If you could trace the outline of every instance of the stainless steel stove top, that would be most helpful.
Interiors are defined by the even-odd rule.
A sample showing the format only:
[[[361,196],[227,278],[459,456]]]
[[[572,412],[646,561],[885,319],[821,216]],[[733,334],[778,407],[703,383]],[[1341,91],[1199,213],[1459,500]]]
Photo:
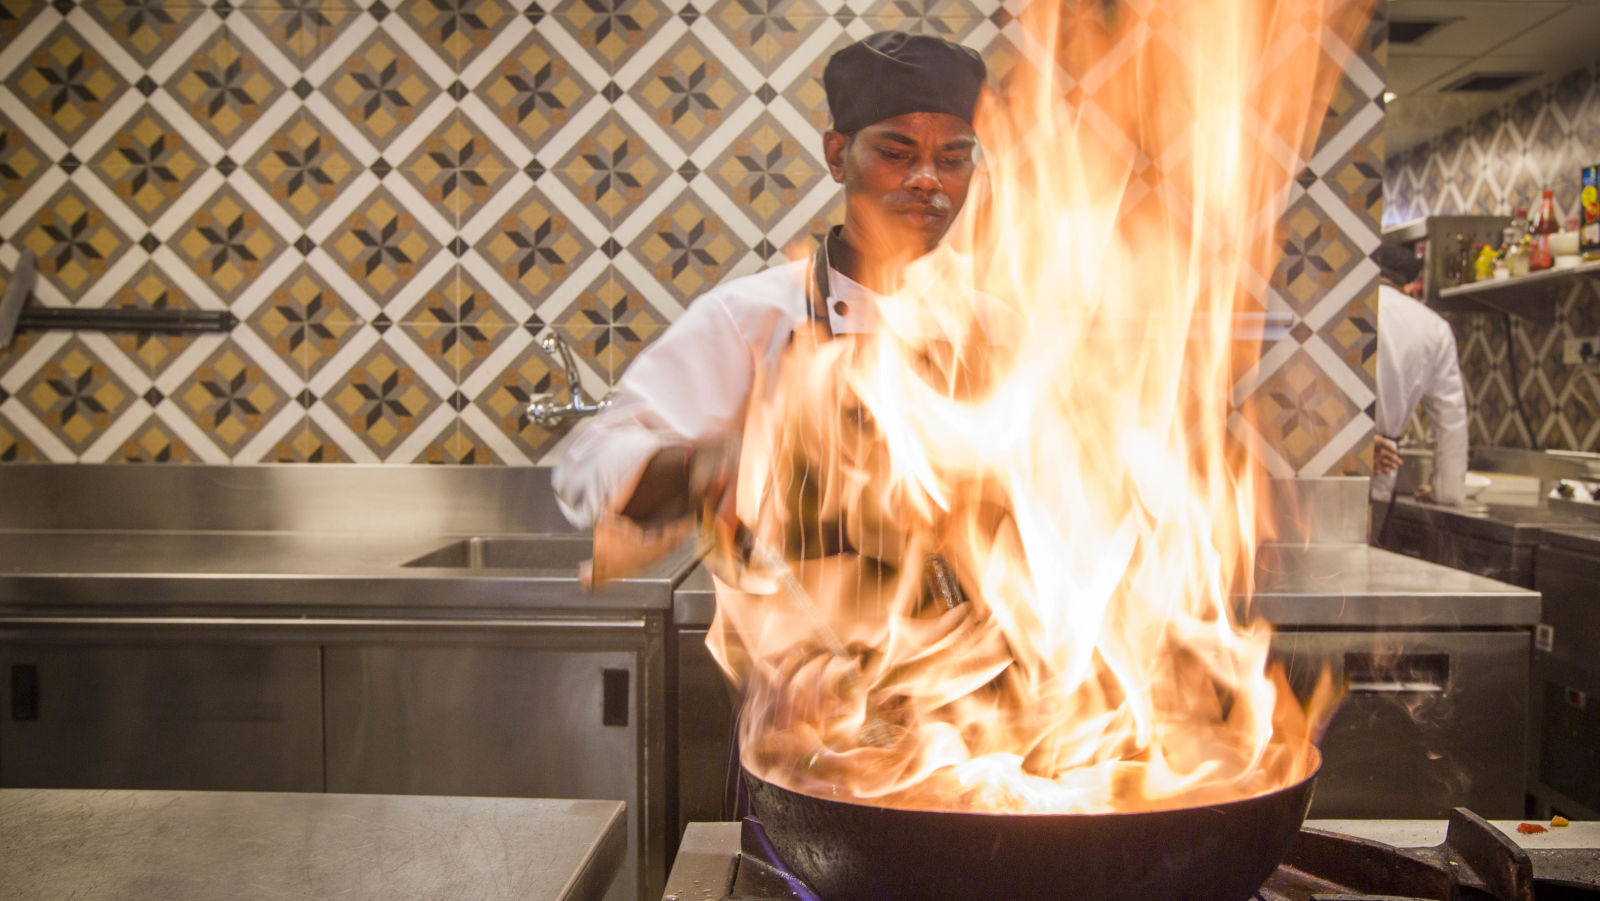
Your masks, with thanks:
[[[1308,820],[1289,856],[1251,901],[1508,901],[1578,901],[1600,898],[1600,822],[1582,822],[1536,834],[1518,832],[1519,821],[1484,821],[1461,809],[1448,820]],[[776,861],[758,822],[691,823],[688,827],[668,881],[664,901],[821,901]]]

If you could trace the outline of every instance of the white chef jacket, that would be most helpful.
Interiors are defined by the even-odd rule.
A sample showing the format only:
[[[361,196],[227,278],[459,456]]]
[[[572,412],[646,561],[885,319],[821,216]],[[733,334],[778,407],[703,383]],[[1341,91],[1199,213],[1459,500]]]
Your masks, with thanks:
[[[1464,483],[1468,454],[1468,413],[1454,337],[1448,322],[1424,304],[1387,285],[1379,285],[1376,429],[1380,435],[1395,439],[1404,434],[1416,405],[1421,402],[1435,431],[1434,499],[1443,504],[1459,504],[1464,498]],[[1385,501],[1390,497],[1396,475],[1392,472],[1372,478],[1371,497]]]
[[[589,528],[604,513],[618,509],[631,495],[645,465],[662,447],[734,439],[743,429],[746,403],[759,366],[770,384],[793,328],[810,319],[805,284],[810,261],[802,259],[721,284],[697,298],[663,335],[640,353],[624,374],[606,411],[578,423],[558,447],[552,479],[561,511],[576,528]],[[829,269],[829,324],[834,334],[865,333],[876,328],[876,294],[835,270]]]

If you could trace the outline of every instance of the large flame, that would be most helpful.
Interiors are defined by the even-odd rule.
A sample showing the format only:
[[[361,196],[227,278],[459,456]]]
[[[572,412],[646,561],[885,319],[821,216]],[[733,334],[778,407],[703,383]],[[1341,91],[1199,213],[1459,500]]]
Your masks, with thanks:
[[[918,262],[879,310],[882,326],[872,337],[796,335],[776,381],[759,389],[746,425],[736,507],[750,534],[723,543],[713,650],[747,695],[740,732],[744,764],[762,778],[808,793],[887,806],[990,811],[1091,812],[1189,806],[1256,795],[1304,779],[1312,765],[1311,717],[1268,664],[1269,628],[1246,614],[1259,504],[1250,459],[1229,436],[1229,392],[1241,351],[1233,314],[1264,310],[1265,282],[1276,261],[1274,228],[1292,179],[1303,165],[1348,48],[1367,21],[1365,2],[1035,0],[1008,34],[1022,51],[1000,94],[985,94],[976,125],[985,161],[966,209],[941,248]]]

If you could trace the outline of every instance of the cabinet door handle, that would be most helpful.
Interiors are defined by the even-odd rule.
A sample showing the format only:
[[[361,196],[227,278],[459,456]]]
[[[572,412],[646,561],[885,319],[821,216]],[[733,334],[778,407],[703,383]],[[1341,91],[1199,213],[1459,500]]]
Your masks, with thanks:
[[[627,726],[629,722],[629,694],[630,672],[625,669],[604,669],[602,673],[603,690],[602,717],[602,726]]]
[[[37,666],[33,664],[13,664],[10,669],[11,701],[11,718],[15,721],[36,721],[39,717],[39,690]]]
[[[1444,693],[1449,688],[1450,655],[1446,653],[1424,653],[1382,654],[1367,652],[1346,652],[1343,663],[1345,678],[1351,693]]]

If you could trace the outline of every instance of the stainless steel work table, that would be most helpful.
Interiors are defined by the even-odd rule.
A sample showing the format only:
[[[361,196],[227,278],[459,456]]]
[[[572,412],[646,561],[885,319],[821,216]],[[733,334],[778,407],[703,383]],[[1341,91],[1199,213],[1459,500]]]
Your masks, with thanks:
[[[207,613],[221,616],[254,615],[320,616],[335,610],[539,610],[562,608],[595,614],[667,609],[671,590],[689,561],[683,552],[591,596],[578,588],[577,566],[592,555],[587,534],[492,535],[408,534],[358,535],[345,533],[114,530],[0,530],[0,610],[39,607],[147,608],[157,603],[164,612]],[[427,561],[471,540],[539,552],[527,565],[484,565],[456,559],[445,565],[426,565]]]
[[[1331,627],[1388,628],[1531,627],[1539,621],[1540,596],[1539,592],[1367,545],[1266,545],[1257,550],[1253,608],[1276,628]]]
[[[290,793],[58,790],[0,789],[0,895],[10,898],[139,901],[184,901],[197,898],[266,899],[298,898],[400,901],[598,899],[617,873],[626,845],[624,804],[612,801]]]
[[[1252,608],[1277,628],[1316,627],[1356,627],[1455,628],[1467,623],[1482,626],[1530,627],[1539,621],[1540,597],[1538,592],[1363,544],[1301,546],[1270,544],[1258,548]],[[716,607],[711,577],[703,568],[695,568],[674,592],[674,621],[681,626],[708,626]]]

